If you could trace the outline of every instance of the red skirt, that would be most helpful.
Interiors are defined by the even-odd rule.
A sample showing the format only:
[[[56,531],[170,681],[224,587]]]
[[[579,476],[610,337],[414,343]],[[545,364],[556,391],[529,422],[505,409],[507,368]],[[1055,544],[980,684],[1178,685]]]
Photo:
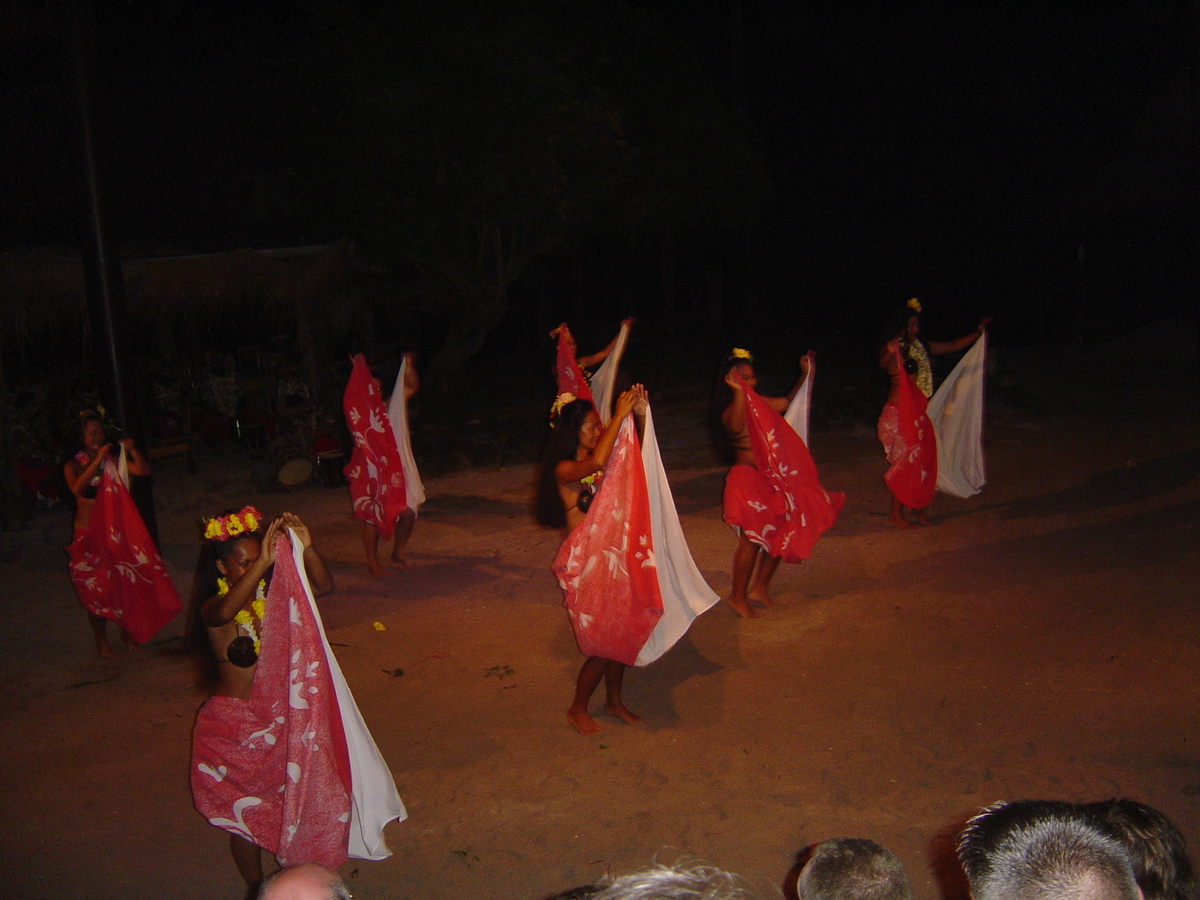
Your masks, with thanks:
[[[730,469],[726,477],[723,498],[723,520],[738,529],[750,540],[773,556],[778,555],[778,542],[786,522],[786,509],[782,496],[772,489],[765,475],[758,468],[745,464],[737,464]]]

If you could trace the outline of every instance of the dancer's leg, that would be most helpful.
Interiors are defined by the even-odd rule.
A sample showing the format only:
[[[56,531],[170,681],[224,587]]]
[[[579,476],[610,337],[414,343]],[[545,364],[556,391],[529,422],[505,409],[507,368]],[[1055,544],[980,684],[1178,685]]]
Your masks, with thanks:
[[[912,525],[905,517],[903,513],[904,507],[897,498],[893,495],[891,499],[891,511],[888,517],[888,521],[897,528],[904,529],[912,527]]]
[[[405,549],[413,530],[416,518],[416,514],[414,510],[406,508],[400,514],[395,523],[395,534],[391,557],[393,561],[399,568],[408,569],[408,564],[405,558]]]
[[[260,848],[256,845],[236,834],[230,833],[230,849],[239,872],[245,881],[250,891],[248,895],[252,896],[263,880],[263,874]]]
[[[375,577],[381,577],[385,574],[378,560],[378,553],[379,533],[377,527],[372,523],[368,522],[363,525],[362,537],[368,569],[371,575]]]
[[[626,666],[620,662],[609,660],[605,669],[606,697],[605,711],[627,723],[633,723],[641,721],[639,717],[625,707],[621,698],[621,689]]]
[[[733,562],[733,585],[727,603],[743,617],[758,617],[758,612],[752,609],[747,601],[747,590],[760,549],[739,529],[738,545],[735,551]]]
[[[107,622],[108,620],[89,611],[88,613],[89,621],[92,629],[97,650],[100,657],[105,658],[113,658],[114,654],[108,641],[107,636]]]
[[[576,688],[572,704],[567,713],[568,720],[580,733],[585,735],[598,733],[601,729],[588,713],[588,702],[606,671],[607,666],[610,661],[601,657],[593,656],[587,658],[581,667],[576,680]]]
[[[766,606],[772,606],[773,602],[769,594],[769,583],[780,563],[780,558],[768,555],[765,551],[761,551],[747,593],[748,600],[759,602]]]

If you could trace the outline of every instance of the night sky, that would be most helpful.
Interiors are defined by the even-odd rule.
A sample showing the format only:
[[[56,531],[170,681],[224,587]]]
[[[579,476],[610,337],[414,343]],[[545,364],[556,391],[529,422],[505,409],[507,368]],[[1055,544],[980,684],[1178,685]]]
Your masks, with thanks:
[[[638,231],[579,224],[513,284],[511,308],[497,333],[533,333],[529,323],[552,312],[609,322],[630,311],[664,334],[687,333],[704,302],[706,260],[720,260],[727,329],[753,337],[775,334],[775,324],[874,341],[886,311],[915,294],[940,311],[941,327],[955,329],[990,311],[1007,343],[1078,338],[1080,297],[1110,325],[1125,327],[1131,292],[1138,293],[1139,314],[1167,315],[1190,302],[1197,266],[1195,159],[1186,68],[1197,48],[1188,0],[1140,0],[1135,4],[674,2],[593,5],[585,15],[553,1],[516,4],[508,20],[466,1],[473,39],[515,40],[513,55],[571,56],[613,96],[622,83],[603,70],[604,49],[571,31],[598,21],[645,14],[669,37],[662,45],[692,58],[708,92],[730,108],[762,162],[768,187],[756,215],[735,224],[691,210],[676,234],[678,299],[672,321],[664,319],[655,221]],[[93,18],[102,159],[113,227],[127,253],[186,252],[327,242],[349,233],[362,253],[397,273],[406,272],[402,235],[384,241],[337,175],[372,168],[368,151],[353,163],[324,135],[347,127],[345,60],[360,57],[334,3],[313,1],[249,11],[238,4],[95,4]],[[69,111],[64,102],[63,44],[37,3],[15,3],[0,11],[0,125],[6,133],[0,201],[0,249],[71,246],[78,232]],[[343,5],[369,34],[379,20],[418,22],[415,8],[366,2]],[[396,63],[398,73],[442,66],[432,24],[421,50]],[[437,165],[434,139],[409,131],[404,159]],[[741,10],[743,65],[737,65],[732,26]],[[585,305],[569,299],[572,278],[587,283]]]

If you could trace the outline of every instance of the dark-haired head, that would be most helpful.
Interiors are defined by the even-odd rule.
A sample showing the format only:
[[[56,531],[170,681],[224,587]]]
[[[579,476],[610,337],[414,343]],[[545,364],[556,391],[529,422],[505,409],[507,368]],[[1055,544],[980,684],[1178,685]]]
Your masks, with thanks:
[[[594,406],[588,401],[583,399],[575,399],[561,407],[552,420],[550,429],[543,451],[535,504],[535,513],[538,523],[546,527],[559,528],[566,525],[566,516],[559,490],[555,473],[558,463],[575,457],[580,445],[580,433],[590,416],[595,416]]]
[[[1114,799],[1085,805],[1085,809],[1096,815],[1104,829],[1124,845],[1129,854],[1135,878],[1146,900],[1199,900],[1200,891],[1183,835],[1164,813],[1150,806],[1129,799]]]

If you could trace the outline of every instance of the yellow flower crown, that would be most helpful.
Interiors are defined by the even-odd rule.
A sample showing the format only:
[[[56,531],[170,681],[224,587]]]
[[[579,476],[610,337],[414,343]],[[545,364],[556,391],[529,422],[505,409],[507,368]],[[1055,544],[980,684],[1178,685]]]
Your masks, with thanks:
[[[922,313],[922,308],[918,299],[914,297],[908,300],[906,306],[918,314]]]
[[[204,519],[204,539],[225,541],[239,536],[245,533],[254,533],[262,522],[262,517],[258,510],[252,506],[247,506],[237,512],[227,515],[208,518]]]
[[[748,351],[741,348],[733,348],[733,349],[730,355],[732,359],[743,359],[747,361],[753,361],[753,355]]]
[[[565,406],[577,399],[574,395],[569,392],[564,392],[556,397],[556,399],[552,405],[550,413],[551,418],[557,417]]]

